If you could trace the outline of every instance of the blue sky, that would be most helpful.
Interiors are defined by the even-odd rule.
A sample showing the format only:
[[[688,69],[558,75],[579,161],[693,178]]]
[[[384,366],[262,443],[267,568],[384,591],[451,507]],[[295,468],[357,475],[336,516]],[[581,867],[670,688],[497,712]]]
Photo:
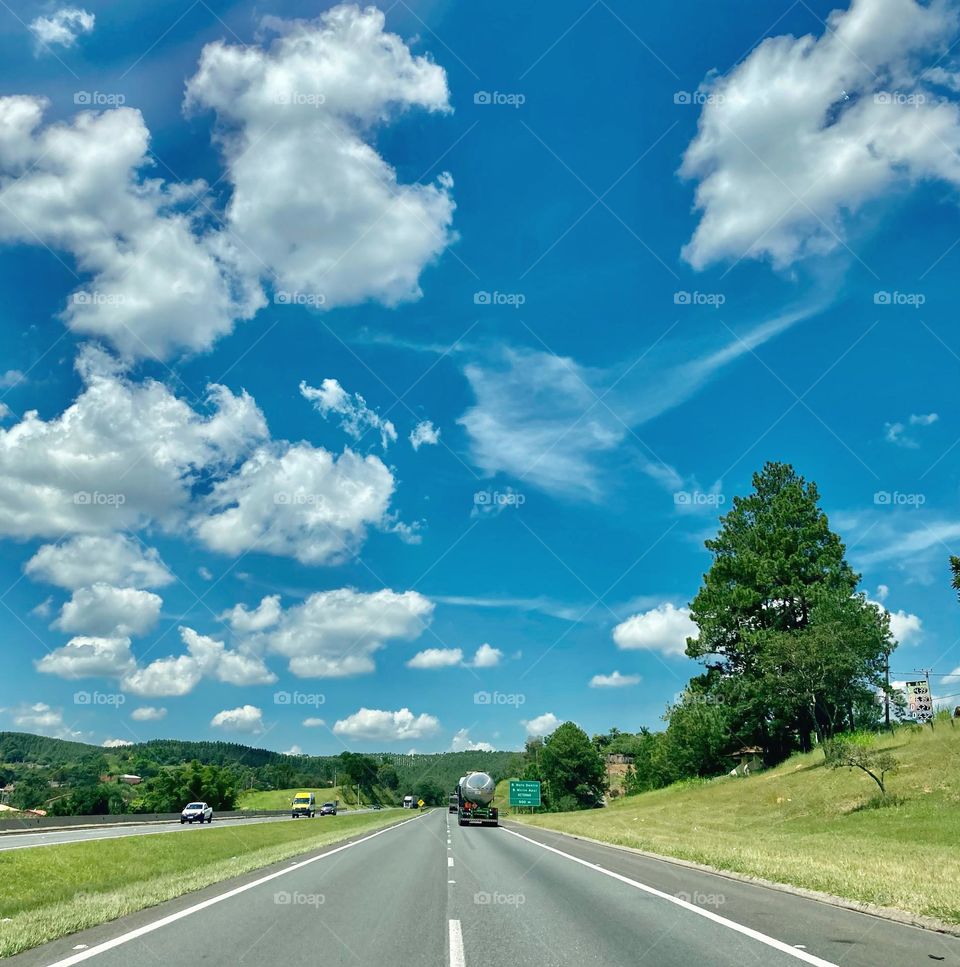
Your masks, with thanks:
[[[0,338],[0,627],[4,640],[0,725],[99,742],[169,736],[239,740],[283,750],[510,748],[568,718],[591,732],[652,726],[698,666],[682,655],[688,605],[710,560],[701,543],[764,460],[786,460],[814,481],[870,597],[889,608],[900,640],[893,677],[932,667],[935,695],[960,693],[960,650],[946,558],[960,547],[954,388],[960,361],[953,282],[959,263],[957,4],[886,0],[766,5],[564,3],[543,12],[410,0],[377,10],[292,2],[217,4],[13,4],[0,15],[0,283],[6,299]]]

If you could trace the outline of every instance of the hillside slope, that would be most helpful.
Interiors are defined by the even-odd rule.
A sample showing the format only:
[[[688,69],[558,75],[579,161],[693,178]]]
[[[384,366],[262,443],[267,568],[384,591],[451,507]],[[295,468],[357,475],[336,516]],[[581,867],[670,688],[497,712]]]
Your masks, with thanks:
[[[604,809],[573,813],[515,817],[520,821],[702,863],[719,868],[960,923],[960,727],[941,720],[935,729],[903,729],[879,742],[897,756],[901,768],[886,783],[899,804],[875,809],[868,805],[878,787],[860,771],[827,769],[820,750],[791,758],[777,768],[745,778],[727,777],[697,784],[684,784],[620,800]]]

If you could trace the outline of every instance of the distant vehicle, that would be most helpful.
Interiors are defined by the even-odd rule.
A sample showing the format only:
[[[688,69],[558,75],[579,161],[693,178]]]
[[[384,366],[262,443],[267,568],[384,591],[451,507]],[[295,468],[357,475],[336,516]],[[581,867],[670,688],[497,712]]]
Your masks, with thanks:
[[[301,816],[312,818],[316,815],[315,805],[315,794],[312,792],[303,791],[298,793],[292,801],[291,808],[291,816],[295,819]]]
[[[450,813],[454,813],[458,812],[459,804],[459,799],[456,793],[449,796],[448,805],[448,810]]]
[[[496,787],[495,781],[487,774],[480,772],[471,772],[462,777],[457,786],[458,810],[458,825],[463,826],[473,824],[499,826],[498,808],[492,805]]]
[[[333,802],[327,802],[322,804],[320,811],[320,815],[321,817],[330,815],[335,816],[337,815],[337,805]]]
[[[183,809],[180,820],[181,824],[188,823],[192,824],[194,821],[211,823],[213,818],[213,808],[204,802],[194,802],[189,804]]]
[[[411,795],[406,795],[403,800],[403,808],[407,809],[411,809],[415,807],[416,801],[415,797]]]
[[[370,807],[374,810],[381,810],[382,808],[381,804],[379,803],[373,803]]]

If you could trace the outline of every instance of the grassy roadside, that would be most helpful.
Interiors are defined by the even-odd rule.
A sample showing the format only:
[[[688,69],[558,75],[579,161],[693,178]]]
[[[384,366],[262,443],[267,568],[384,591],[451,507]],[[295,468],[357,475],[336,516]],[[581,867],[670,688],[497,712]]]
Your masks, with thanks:
[[[299,788],[261,791],[252,790],[241,793],[238,799],[236,808],[242,810],[285,810],[290,808],[292,800],[300,791],[310,791],[314,792],[318,810],[322,802],[338,800],[344,801],[344,797],[340,787],[313,788],[307,787]]]
[[[947,723],[912,733],[904,730],[882,741],[899,759],[901,767],[887,782],[899,805],[865,809],[877,786],[861,772],[826,769],[820,751],[792,758],[775,769],[746,778],[726,777],[699,784],[683,784],[617,801],[603,810],[512,817],[517,821],[697,862],[723,869],[960,924],[960,730]]]
[[[34,946],[125,915],[209,885],[349,837],[390,825],[410,816],[391,812],[332,817],[304,822],[283,822],[213,828],[192,836],[190,829],[182,833],[131,837],[0,852],[0,957],[7,957]]]

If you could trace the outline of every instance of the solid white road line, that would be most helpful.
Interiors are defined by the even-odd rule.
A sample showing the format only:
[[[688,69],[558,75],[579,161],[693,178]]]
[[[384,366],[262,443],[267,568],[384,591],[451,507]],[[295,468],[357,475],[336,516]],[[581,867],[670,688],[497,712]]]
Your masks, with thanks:
[[[838,967],[838,966],[753,929],[737,923],[672,895],[668,894],[635,880],[525,836],[505,827],[500,827],[507,833],[536,846],[666,901],[735,931],[782,952],[793,958],[818,967]]]
[[[49,967],[71,967],[116,947],[150,933],[165,926],[289,873],[368,841],[378,836],[396,829],[405,824],[416,821],[426,814],[421,814],[413,818],[382,829],[362,838],[345,844],[233,889],[90,948],[82,952],[51,964]]]
[[[451,919],[449,922],[449,963],[450,967],[465,967],[465,960],[462,933],[461,921],[457,919]]]

